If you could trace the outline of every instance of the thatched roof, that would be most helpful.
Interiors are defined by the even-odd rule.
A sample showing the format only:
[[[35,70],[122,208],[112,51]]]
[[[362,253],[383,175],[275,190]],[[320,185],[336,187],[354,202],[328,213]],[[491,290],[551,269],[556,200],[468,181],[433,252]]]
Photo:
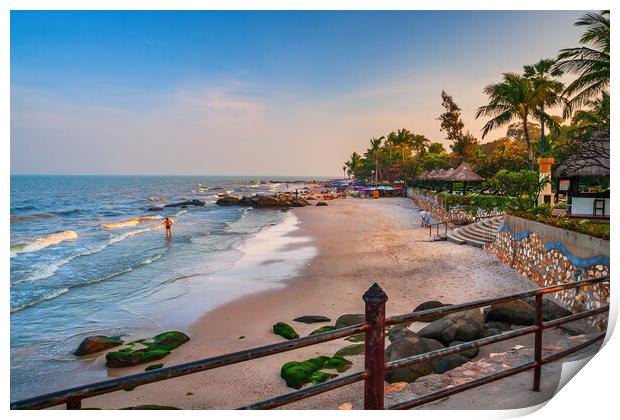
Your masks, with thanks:
[[[563,161],[556,170],[555,175],[561,177],[586,176],[610,176],[610,141],[609,130],[599,130],[592,135],[588,140],[576,144],[573,154]]]
[[[464,161],[455,169],[453,174],[450,180],[457,181],[465,181],[467,182],[482,181],[485,179],[480,176],[470,169],[468,165]]]

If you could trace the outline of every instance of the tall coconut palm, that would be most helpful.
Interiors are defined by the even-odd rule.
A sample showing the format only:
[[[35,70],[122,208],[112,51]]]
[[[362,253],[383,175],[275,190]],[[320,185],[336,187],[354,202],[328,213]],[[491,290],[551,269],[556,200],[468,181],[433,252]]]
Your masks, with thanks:
[[[563,117],[568,118],[577,109],[586,104],[589,99],[605,91],[609,87],[610,73],[610,11],[606,10],[599,13],[587,13],[576,22],[574,26],[583,26],[587,28],[579,40],[581,47],[562,49],[554,67],[565,72],[573,72],[579,75],[575,80],[566,87],[564,94],[572,97],[566,104]]]
[[[382,147],[382,143],[385,138],[384,135],[380,137],[373,137],[370,141],[370,147],[368,150],[368,158],[372,160],[375,165],[375,172],[376,181],[378,181],[380,172],[379,161],[383,150]]]
[[[343,178],[346,178],[346,174],[347,166],[345,163],[345,166],[344,164],[342,168],[343,170]]]
[[[530,79],[515,73],[504,73],[502,82],[486,86],[483,91],[489,96],[489,104],[478,108],[475,117],[493,117],[483,126],[482,139],[493,129],[509,124],[513,119],[518,119],[523,126],[529,161],[532,168],[534,158],[528,126],[529,118],[535,118],[540,120],[554,131],[559,129],[558,123],[549,115],[540,109],[542,104],[549,106],[555,104],[549,94],[547,85],[537,85]]]
[[[554,67],[555,63],[555,59],[541,59],[536,64],[524,66],[524,76],[532,80],[534,84],[535,89],[542,89],[546,94],[546,96],[540,105],[540,110],[544,112],[546,105],[559,103],[563,101],[562,94],[564,87],[562,83],[551,78],[563,76],[563,72],[561,69]],[[544,152],[545,148],[545,125],[543,120],[540,120],[540,128],[541,134],[540,143],[541,151]]]
[[[419,134],[412,134],[410,143],[412,150],[413,150],[419,155],[425,151],[426,151],[426,149],[430,144],[430,140],[423,135]]]
[[[407,129],[403,128],[398,130],[395,136],[391,139],[391,143],[400,150],[403,164],[405,162],[405,157],[407,153],[410,149],[412,145],[412,140],[413,134]]]
[[[357,152],[353,152],[353,153],[350,158],[350,160],[345,163],[346,169],[347,167],[347,172],[354,177],[359,170],[361,166],[362,162],[362,158],[361,157]]]

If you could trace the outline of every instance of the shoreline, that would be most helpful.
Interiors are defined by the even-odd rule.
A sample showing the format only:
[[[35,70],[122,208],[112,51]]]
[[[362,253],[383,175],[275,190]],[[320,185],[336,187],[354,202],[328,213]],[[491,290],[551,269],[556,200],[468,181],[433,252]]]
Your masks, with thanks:
[[[532,288],[530,282],[480,249],[441,242],[429,242],[427,231],[419,227],[419,216],[412,201],[404,198],[374,200],[348,199],[331,201],[328,207],[311,206],[295,209],[294,214],[300,219],[299,228],[288,235],[311,238],[309,243],[317,249],[316,255],[299,274],[283,282],[284,287],[246,295],[207,312],[189,329],[192,340],[161,361],[168,366],[277,342],[283,340],[271,332],[272,325],[280,321],[290,323],[302,337],[324,325],[332,325],[339,316],[348,313],[363,313],[362,295],[376,280],[389,295],[387,316],[410,311],[423,301],[440,300],[446,303],[457,303]],[[279,376],[280,367],[285,362],[310,358],[320,354],[330,355],[350,342],[337,340],[243,363],[140,387],[130,392],[123,391],[86,400],[85,407],[115,408],[143,404],[161,404],[190,409],[233,408],[292,391]],[[357,383],[338,390],[295,403],[285,408],[336,408],[343,402],[356,400],[361,395],[362,383]],[[331,318],[331,323],[301,324],[292,320],[301,315],[323,315]],[[144,365],[134,368],[114,369],[114,377],[143,371]],[[352,373],[362,369],[363,356],[351,356]]]

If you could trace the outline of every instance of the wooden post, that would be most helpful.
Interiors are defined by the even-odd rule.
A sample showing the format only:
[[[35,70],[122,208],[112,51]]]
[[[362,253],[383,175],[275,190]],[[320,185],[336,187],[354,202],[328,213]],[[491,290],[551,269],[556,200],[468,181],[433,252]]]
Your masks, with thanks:
[[[69,410],[81,410],[81,399],[77,398],[69,398],[66,403],[66,409]]]
[[[377,283],[374,283],[365,293],[362,298],[365,303],[365,321],[368,326],[368,330],[365,334],[365,367],[366,375],[364,386],[364,410],[382,410],[384,407],[384,378],[385,362],[384,358],[385,344],[385,304],[388,298],[385,293]]]
[[[540,386],[542,362],[542,348],[543,332],[542,328],[543,320],[542,312],[543,304],[543,294],[537,294],[535,298],[535,311],[536,321],[535,325],[539,328],[535,333],[535,352],[534,357],[536,364],[534,371],[533,387],[532,390],[538,392],[540,391]]]

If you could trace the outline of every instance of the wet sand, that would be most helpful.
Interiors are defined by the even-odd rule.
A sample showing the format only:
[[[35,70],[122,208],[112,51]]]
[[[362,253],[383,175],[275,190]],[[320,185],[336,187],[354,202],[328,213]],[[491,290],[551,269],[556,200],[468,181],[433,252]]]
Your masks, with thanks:
[[[350,199],[330,201],[327,207],[306,207],[293,210],[300,221],[300,228],[291,235],[312,237],[311,242],[318,250],[317,255],[297,277],[291,278],[286,287],[246,296],[219,307],[204,315],[189,331],[192,340],[162,361],[167,366],[277,342],[282,339],[271,332],[271,326],[279,321],[288,322],[303,336],[326,323],[306,325],[291,320],[302,315],[326,315],[334,321],[342,314],[363,312],[362,294],[376,281],[388,293],[387,316],[410,311],[425,300],[439,300],[446,303],[459,303],[534,288],[532,283],[481,249],[444,242],[430,242],[428,230],[419,227],[419,216],[412,201],[404,198],[370,200]],[[350,343],[343,339],[175,379],[85,400],[84,407],[116,408],[144,404],[170,405],[186,409],[223,409],[234,408],[291,391],[279,376],[280,366],[287,361],[301,360],[321,354],[328,355]],[[292,404],[288,408],[334,409],[344,402],[360,399],[363,385],[359,383]],[[113,370],[114,377],[142,371],[142,367]],[[353,368],[346,374],[361,370],[363,356],[352,356]],[[470,391],[468,401],[475,405],[475,391]]]

